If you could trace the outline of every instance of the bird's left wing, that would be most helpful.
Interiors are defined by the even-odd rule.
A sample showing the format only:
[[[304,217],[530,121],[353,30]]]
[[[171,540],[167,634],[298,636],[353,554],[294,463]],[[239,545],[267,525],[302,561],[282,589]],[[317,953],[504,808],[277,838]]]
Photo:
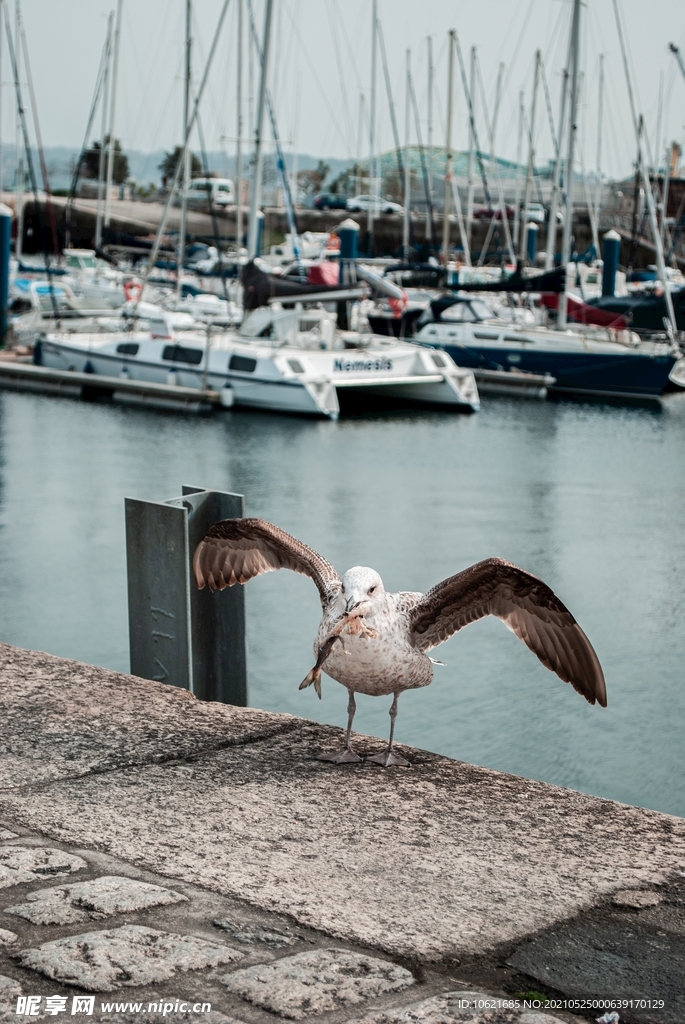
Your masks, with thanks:
[[[425,652],[441,643],[463,627],[487,615],[497,616],[521,639],[546,667],[568,682],[591,703],[606,706],[606,691],[603,673],[595,651],[573,616],[548,586],[538,578],[503,559],[491,558],[478,563],[438,584],[422,597],[409,612],[409,623],[413,642],[418,649]]]
[[[316,583],[324,609],[340,590],[341,584],[340,578],[334,567],[315,551],[278,527],[264,520],[253,518],[236,518],[221,521],[212,526],[196,549],[193,560],[193,569],[197,585],[201,590],[206,584],[213,591],[247,581],[263,573],[285,568],[308,576]]]

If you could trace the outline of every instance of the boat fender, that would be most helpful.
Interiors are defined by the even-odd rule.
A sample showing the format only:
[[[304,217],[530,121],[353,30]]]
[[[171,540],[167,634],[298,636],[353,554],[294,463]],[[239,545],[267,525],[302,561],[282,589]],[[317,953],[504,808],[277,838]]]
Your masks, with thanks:
[[[43,352],[42,348],[43,344],[42,339],[38,338],[34,343],[33,352],[33,358],[32,360],[34,365],[41,366],[43,365]]]
[[[94,374],[95,372],[93,365],[89,359],[85,364],[82,372],[89,374]]]
[[[393,297],[389,298],[388,302],[394,318],[397,319],[401,318],[406,307],[407,303],[407,298],[404,294],[402,298],[395,298]]]

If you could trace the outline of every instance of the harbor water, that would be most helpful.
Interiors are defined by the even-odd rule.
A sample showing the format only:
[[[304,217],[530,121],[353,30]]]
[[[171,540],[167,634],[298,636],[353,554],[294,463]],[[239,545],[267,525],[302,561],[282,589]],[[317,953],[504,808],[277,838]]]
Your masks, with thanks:
[[[443,661],[430,688],[401,695],[396,739],[459,759],[685,816],[685,745],[681,728],[685,709],[685,395],[668,396],[662,408],[486,399],[478,416],[404,412],[363,415],[332,422],[233,412],[202,418],[20,394],[0,393],[0,640],[124,671],[129,670],[123,496],[158,500],[179,495],[182,483],[244,493],[247,514],[271,520],[319,550],[342,571],[357,563],[378,569],[387,589],[423,590],[485,556],[500,555],[542,577],[570,608],[594,644],[606,674],[609,708],[592,707],[551,673],[496,619],[477,622],[432,653]],[[247,586],[250,704],[341,725],[346,722],[347,693],[324,675],[322,700],[297,686],[312,665],[312,645],[320,610],[316,589],[308,579],[283,571],[258,578]],[[390,699],[359,696],[355,729],[386,739]]]

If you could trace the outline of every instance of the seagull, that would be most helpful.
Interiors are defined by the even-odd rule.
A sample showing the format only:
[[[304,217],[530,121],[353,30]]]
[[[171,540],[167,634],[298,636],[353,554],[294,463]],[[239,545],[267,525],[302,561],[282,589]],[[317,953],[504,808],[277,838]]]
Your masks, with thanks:
[[[194,551],[193,568],[198,589],[207,586],[213,591],[245,583],[263,573],[286,568],[309,577],[318,588],[323,614],[314,645],[315,665],[300,685],[300,689],[313,685],[321,698],[321,671],[343,685],[348,691],[348,722],[344,748],[319,755],[319,759],[339,764],[361,762],[351,743],[356,694],[393,696],[390,712],[390,734],[386,750],[366,759],[386,767],[410,765],[392,749],[399,694],[406,690],[427,686],[432,682],[434,661],[427,653],[467,625],[490,614],[498,618],[561,680],[568,683],[591,704],[607,705],[604,674],[593,647],[571,613],[542,580],[502,558],[490,557],[440,582],[426,593],[385,591],[380,575],[370,567],[355,566],[340,577],[335,568],[317,552],[275,525],[258,518],[232,518],[214,524]]]

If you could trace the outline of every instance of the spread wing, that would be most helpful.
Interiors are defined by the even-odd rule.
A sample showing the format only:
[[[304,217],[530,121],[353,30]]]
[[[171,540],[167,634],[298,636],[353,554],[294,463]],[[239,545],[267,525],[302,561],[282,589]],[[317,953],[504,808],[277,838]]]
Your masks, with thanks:
[[[436,585],[409,611],[409,620],[415,646],[422,651],[430,650],[470,623],[488,615],[497,616],[519,637],[547,668],[556,673],[564,682],[568,682],[593,705],[597,700],[601,706],[606,707],[606,692],[603,672],[594,649],[572,615],[547,585],[535,576],[502,559],[491,558],[476,564]]]
[[[278,527],[263,520],[254,518],[236,518],[221,521],[212,526],[196,549],[193,560],[193,568],[197,586],[201,589],[206,585],[213,591],[247,581],[263,573],[286,568],[310,577],[318,588],[322,604],[324,608],[340,590],[341,581],[334,567],[315,551]]]

